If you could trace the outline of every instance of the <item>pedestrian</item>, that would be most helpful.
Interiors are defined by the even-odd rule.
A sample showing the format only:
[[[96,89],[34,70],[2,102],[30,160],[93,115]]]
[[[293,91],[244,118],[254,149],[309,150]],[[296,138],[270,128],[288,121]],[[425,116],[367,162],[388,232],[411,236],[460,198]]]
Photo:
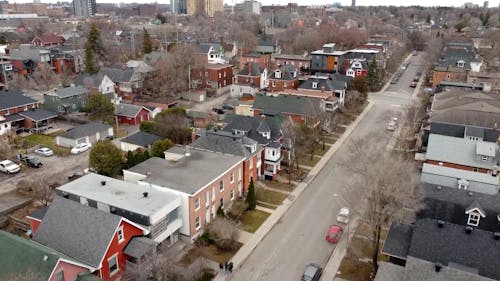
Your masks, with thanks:
[[[224,265],[221,263],[219,263],[219,267],[222,273],[223,271],[224,273]]]
[[[229,273],[232,273],[233,267],[233,262],[230,262],[228,265],[228,269]]]
[[[227,274],[229,270],[229,266],[227,260],[224,265],[225,273]]]

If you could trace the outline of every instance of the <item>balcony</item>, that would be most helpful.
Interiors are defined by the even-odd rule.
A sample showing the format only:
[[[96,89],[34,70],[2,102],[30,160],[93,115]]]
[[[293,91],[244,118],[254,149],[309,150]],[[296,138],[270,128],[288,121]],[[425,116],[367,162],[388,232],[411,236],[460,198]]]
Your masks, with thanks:
[[[182,224],[182,219],[178,218],[174,220],[169,222],[170,221],[165,220],[158,224],[153,226],[151,232],[151,237],[154,241],[159,243],[166,239],[169,236],[181,228]]]

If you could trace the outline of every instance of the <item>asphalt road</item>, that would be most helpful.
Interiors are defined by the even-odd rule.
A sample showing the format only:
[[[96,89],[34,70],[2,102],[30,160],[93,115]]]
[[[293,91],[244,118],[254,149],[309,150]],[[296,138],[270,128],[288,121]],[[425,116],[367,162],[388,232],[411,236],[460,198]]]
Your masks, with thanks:
[[[400,110],[401,106],[407,104],[413,91],[409,86],[424,55],[411,57],[412,62],[409,67],[396,85],[391,85],[387,92],[370,94],[370,98],[374,103],[373,107],[345,142],[334,155],[318,175],[297,199],[280,221],[267,235],[255,249],[240,268],[234,272],[230,280],[239,281],[278,281],[299,280],[307,263],[314,262],[322,266],[326,264],[335,246],[326,242],[324,236],[329,225],[333,224],[340,208],[355,202],[356,198],[344,198],[349,193],[344,191],[355,175],[344,167],[345,161],[360,161],[350,157],[348,143],[354,138],[359,139],[374,131],[384,130],[390,117]],[[386,134],[386,139],[380,141],[387,142],[391,134]]]

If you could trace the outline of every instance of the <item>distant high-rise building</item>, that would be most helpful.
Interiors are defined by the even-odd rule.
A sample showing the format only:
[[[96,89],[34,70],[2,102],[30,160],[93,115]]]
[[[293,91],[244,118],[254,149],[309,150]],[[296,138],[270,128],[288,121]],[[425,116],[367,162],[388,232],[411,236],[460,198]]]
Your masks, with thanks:
[[[212,17],[214,16],[216,12],[222,12],[224,11],[224,7],[223,0],[186,0],[187,2],[187,14],[189,15],[202,14]]]
[[[245,13],[261,14],[261,4],[259,1],[251,0],[246,0],[242,3],[236,4],[235,9],[235,11]]]
[[[33,3],[41,3],[41,0],[33,0]]]
[[[187,14],[187,0],[172,0],[171,3],[171,9],[172,13],[179,14]]]
[[[73,0],[74,15],[77,17],[83,17],[85,18],[94,16],[96,13],[96,0]]]
[[[352,0],[351,5],[353,7],[357,6],[356,5],[356,0]]]
[[[488,9],[489,5],[489,1],[484,1],[483,6],[484,9]]]

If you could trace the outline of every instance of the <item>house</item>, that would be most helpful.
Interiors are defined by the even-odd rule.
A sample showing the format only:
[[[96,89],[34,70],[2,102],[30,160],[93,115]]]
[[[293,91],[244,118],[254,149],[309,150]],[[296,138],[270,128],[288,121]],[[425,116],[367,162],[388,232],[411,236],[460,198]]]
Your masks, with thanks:
[[[166,242],[167,245],[173,245],[178,239],[178,234],[182,222],[179,216],[180,204],[180,197],[171,193],[160,191],[153,189],[148,186],[127,182],[93,173],[89,173],[56,189],[56,194],[62,197],[66,196],[68,199],[90,207],[96,208],[125,218],[146,228],[149,232],[148,237],[158,243]]]
[[[165,152],[165,159],[153,157],[133,167],[123,171],[125,181],[142,184],[148,187],[166,192],[177,194],[181,199],[180,213],[182,220],[181,235],[191,242],[202,235],[208,223],[215,218],[218,209],[224,210],[230,207],[237,195],[243,192],[242,180],[243,174],[243,162],[245,158],[233,155],[176,146]]]
[[[139,99],[133,99],[132,104],[136,105],[143,106],[150,111],[150,115],[151,119],[154,119],[157,114],[166,109],[178,106],[180,102],[180,98],[178,97],[163,97],[165,98],[161,98],[150,101]]]
[[[327,43],[329,44],[324,44],[322,49],[311,52],[311,63],[310,68],[313,73],[317,72],[324,72],[329,73],[336,72],[340,71],[341,63],[341,57],[348,52],[335,50],[335,43]]]
[[[189,147],[227,154],[229,154],[245,158],[243,165],[243,176],[242,187],[238,187],[238,197],[241,197],[248,189],[251,180],[255,181],[259,178],[263,177],[262,172],[262,156],[263,148],[254,140],[249,138],[242,133],[238,132],[230,132],[218,130],[210,130],[201,134]]]
[[[252,62],[246,64],[235,77],[233,85],[231,89],[231,96],[234,97],[246,99],[254,99],[258,91],[267,87],[267,68],[261,68],[257,62]]]
[[[274,57],[275,64],[279,67],[291,64],[294,68],[299,70],[301,72],[305,72],[309,71],[310,68],[311,56],[305,55],[300,55],[280,54],[275,54]]]
[[[114,82],[115,86],[115,90],[122,98],[127,99],[131,99],[133,93],[137,91],[142,85],[143,78],[141,74],[137,70],[124,67],[120,68],[102,67],[99,71],[98,75],[107,76],[110,80]]]
[[[197,128],[205,128],[211,123],[212,119],[209,113],[201,111],[188,110],[186,113],[186,117],[187,117],[189,121],[191,126]]]
[[[191,89],[219,89],[224,88],[231,85],[233,81],[233,69],[231,65],[227,64],[207,64],[203,65],[195,65],[190,68],[191,78]]]
[[[12,50],[11,49],[9,53],[13,68],[14,72],[20,75],[24,75],[32,74],[37,67],[45,64],[52,65],[51,52],[50,50],[44,47],[39,47],[28,44],[21,44],[18,49]]]
[[[90,93],[89,89],[82,86],[73,86],[62,88],[57,88],[44,94],[44,102],[43,107],[48,110],[60,113],[66,114],[71,113],[78,112],[83,110],[87,104]]]
[[[80,73],[77,77],[75,81],[75,85],[80,85],[92,91],[96,91],[108,96],[112,99],[116,99],[115,83],[107,76],[102,73],[94,74],[96,75],[91,75],[87,73]]]
[[[498,93],[500,90],[500,74],[496,72],[470,72],[468,73],[467,82],[478,85],[476,84],[481,84],[490,91],[493,91]]]
[[[50,47],[55,46],[59,46],[63,45],[66,41],[64,37],[59,35],[46,33],[47,34],[43,34],[35,36],[32,41],[32,45],[37,46]]]
[[[273,116],[267,116],[263,115],[259,116],[244,116],[232,114],[227,114],[225,118],[226,125],[223,128],[224,131],[236,134],[243,134],[247,137],[257,142],[259,145],[264,147],[260,159],[264,159],[261,174],[267,179],[273,179],[281,168],[281,161],[283,158],[281,141],[283,136],[281,126],[283,119],[281,115]]]
[[[154,51],[148,54],[144,54],[143,59],[144,62],[151,66],[153,66],[159,61],[167,57],[167,53],[165,52],[158,51]]]
[[[110,206],[100,203],[97,208],[85,205],[56,195],[54,200],[46,212],[37,230],[33,232],[33,241],[55,250],[89,267],[94,274],[106,281],[120,280],[128,263],[139,257],[128,256],[125,252],[130,242],[149,233],[146,228],[127,219],[106,211]]]
[[[68,130],[63,134],[56,137],[56,144],[61,146],[68,147],[73,147],[81,143],[90,143],[92,144],[102,139],[113,136],[113,127],[106,124],[95,122],[91,122],[86,124],[80,125]]]
[[[350,63],[345,73],[346,76],[349,76],[354,78],[357,77],[365,77],[368,71],[368,65],[366,61],[366,59],[352,59],[354,60],[350,60]]]
[[[131,104],[121,103],[115,106],[115,115],[119,122],[123,124],[134,125],[138,125],[144,121],[147,121],[151,119],[150,115],[150,111],[147,107]]]
[[[91,267],[65,255],[55,250],[40,244],[34,241],[17,236],[4,231],[0,231],[0,247],[3,253],[0,257],[0,261],[2,268],[0,275],[0,280],[9,280],[16,274],[22,275],[24,273],[30,272],[38,278],[37,280],[49,281],[66,280],[75,280],[79,276],[85,276],[90,275],[88,281],[95,281],[102,280],[96,277],[94,278],[90,273]]]
[[[497,215],[499,211],[500,196],[496,195],[489,195],[451,188],[424,184],[425,208],[418,213],[416,222],[412,224],[398,223],[392,223],[382,250],[383,254],[389,256],[390,266],[385,263],[381,274],[394,273],[404,277],[396,280],[476,280],[481,281],[498,280],[500,276],[497,262],[500,258],[500,246],[498,242],[500,239]],[[377,276],[376,280],[392,280]]]
[[[199,43],[195,48],[194,56],[196,64],[225,64],[229,62],[224,58],[224,50],[220,44],[216,43]]]
[[[271,55],[269,54],[255,53],[249,53],[245,54],[242,54],[239,58],[239,68],[242,69],[248,63],[255,62],[262,68],[269,68],[269,64],[271,59]]]
[[[340,78],[336,75],[329,75],[317,73],[313,76],[309,76],[307,79],[301,81],[299,87],[296,89],[299,91],[306,91],[327,93],[332,94],[327,97],[333,101],[334,96],[338,101],[338,106],[343,106],[344,104],[346,93],[348,86],[345,78]],[[329,109],[334,110],[335,105]]]
[[[432,87],[434,88],[442,81],[463,82],[467,82],[467,77],[470,72],[479,72],[482,64],[482,61],[478,58],[474,51],[472,42],[448,42],[444,48],[440,58],[433,70]]]
[[[120,140],[120,146],[121,150],[126,152],[129,151],[135,151],[139,149],[150,149],[154,142],[155,142],[162,139],[160,137],[156,135],[140,131],[137,132]]]
[[[288,64],[282,66],[275,70],[271,73],[268,79],[268,85],[269,92],[283,91],[289,89],[296,89],[299,85],[298,71],[294,67],[292,64]]]
[[[262,94],[257,94],[253,107],[254,116],[267,115],[272,115],[281,114],[289,118],[296,123],[302,124],[315,125],[316,123],[315,118],[321,113],[325,111],[324,101],[320,99],[301,96],[294,96],[284,95],[270,96]],[[309,124],[310,122],[314,122],[314,124]]]

